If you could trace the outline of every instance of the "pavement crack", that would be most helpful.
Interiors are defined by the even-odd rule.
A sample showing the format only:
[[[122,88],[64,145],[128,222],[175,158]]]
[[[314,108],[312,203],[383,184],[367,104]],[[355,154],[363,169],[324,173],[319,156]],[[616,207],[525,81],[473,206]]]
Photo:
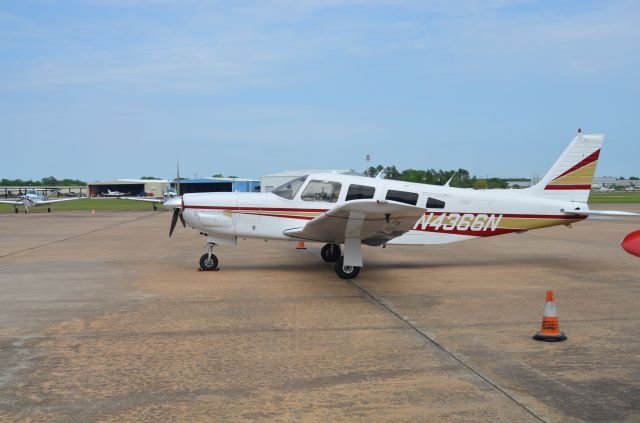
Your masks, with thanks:
[[[43,247],[62,242],[97,232],[115,227],[124,224],[140,220],[151,216],[156,215],[163,212],[155,212],[155,213],[120,222],[118,222],[78,234],[63,238],[47,242],[34,246],[11,252],[3,255],[0,255],[0,259],[19,254],[25,252],[35,250]]]
[[[382,299],[375,295],[352,279],[345,279],[345,282],[351,285],[362,293],[366,297],[403,322],[437,349],[444,353],[456,362],[490,386],[505,396],[505,397],[518,406],[538,421],[546,423],[546,421],[525,404],[519,400],[479,370],[439,342],[431,335],[421,329],[408,317],[396,310]],[[318,255],[306,249],[309,254],[318,257]],[[333,267],[331,263],[325,263],[329,266]]]

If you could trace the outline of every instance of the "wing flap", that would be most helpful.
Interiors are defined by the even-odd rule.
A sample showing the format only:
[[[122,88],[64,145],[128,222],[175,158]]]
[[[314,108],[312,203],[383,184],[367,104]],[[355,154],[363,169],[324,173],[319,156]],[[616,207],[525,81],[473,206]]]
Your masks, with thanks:
[[[334,208],[308,222],[304,227],[285,230],[284,234],[291,237],[314,241],[338,243],[344,243],[346,238],[356,238],[368,245],[381,245],[407,232],[413,228],[416,222],[424,213],[426,209],[392,201],[368,200],[354,200]]]

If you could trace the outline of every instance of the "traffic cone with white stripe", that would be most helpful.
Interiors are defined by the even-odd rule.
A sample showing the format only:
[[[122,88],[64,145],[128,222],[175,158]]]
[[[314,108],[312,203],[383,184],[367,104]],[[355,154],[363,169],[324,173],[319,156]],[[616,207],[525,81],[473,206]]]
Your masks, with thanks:
[[[554,342],[563,341],[567,339],[566,335],[560,331],[554,300],[554,294],[552,290],[548,290],[546,296],[546,300],[543,318],[541,326],[541,330],[534,335],[533,339],[541,341]]]

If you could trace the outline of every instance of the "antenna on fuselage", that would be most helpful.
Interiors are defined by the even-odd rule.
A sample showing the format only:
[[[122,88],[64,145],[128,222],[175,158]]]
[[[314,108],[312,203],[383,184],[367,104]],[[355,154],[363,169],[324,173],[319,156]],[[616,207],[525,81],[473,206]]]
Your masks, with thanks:
[[[177,167],[176,186],[176,193],[179,197],[181,195],[180,188],[180,184],[179,165],[179,157],[178,155],[177,162]]]
[[[452,176],[449,179],[444,185],[446,187],[450,187],[450,184],[453,179],[457,173],[458,172],[454,172]]]

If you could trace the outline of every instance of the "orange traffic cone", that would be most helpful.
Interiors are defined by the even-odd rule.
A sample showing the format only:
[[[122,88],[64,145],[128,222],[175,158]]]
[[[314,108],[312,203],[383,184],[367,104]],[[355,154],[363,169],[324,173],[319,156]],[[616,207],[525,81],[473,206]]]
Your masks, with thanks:
[[[303,241],[299,241],[297,244],[296,249],[306,249],[305,245]]]
[[[541,326],[541,330],[534,335],[533,339],[541,341],[554,342],[567,340],[567,336],[562,332],[560,332],[558,319],[554,302],[554,295],[552,290],[548,290],[546,296],[546,300],[543,318]]]

